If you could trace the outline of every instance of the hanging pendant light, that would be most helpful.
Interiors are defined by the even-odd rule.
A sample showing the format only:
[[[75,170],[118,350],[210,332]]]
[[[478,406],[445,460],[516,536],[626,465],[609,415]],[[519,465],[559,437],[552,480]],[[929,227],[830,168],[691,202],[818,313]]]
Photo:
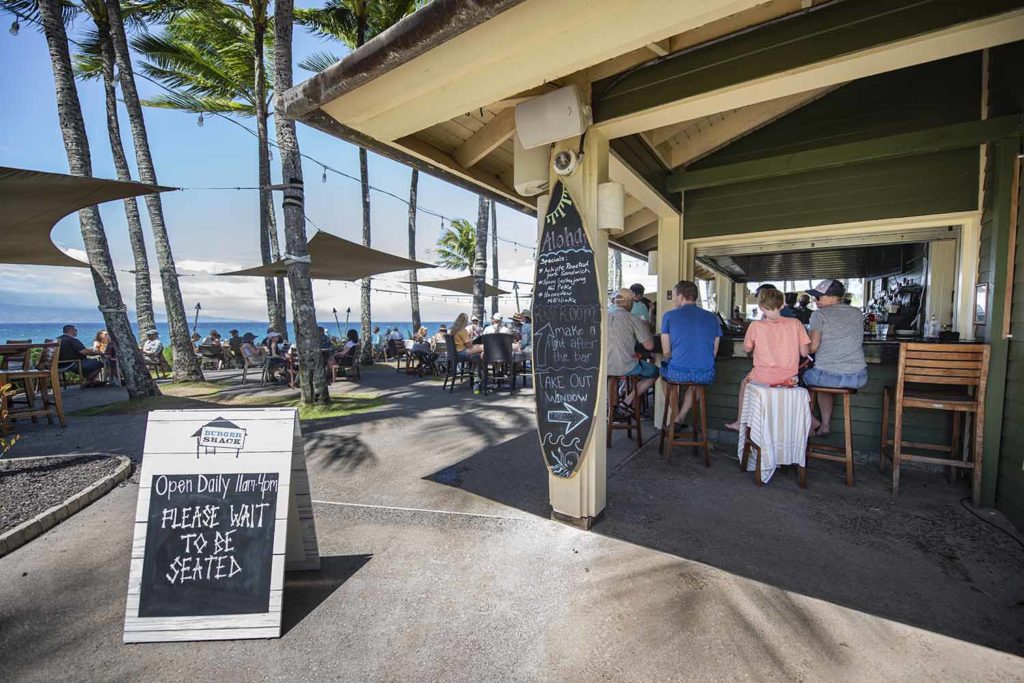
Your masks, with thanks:
[[[17,16],[12,23],[10,27],[9,32],[12,36],[18,36],[20,31],[20,25],[18,21]]]
[[[199,115],[197,122],[197,127],[203,128],[204,124],[204,116],[202,112],[200,112]]]

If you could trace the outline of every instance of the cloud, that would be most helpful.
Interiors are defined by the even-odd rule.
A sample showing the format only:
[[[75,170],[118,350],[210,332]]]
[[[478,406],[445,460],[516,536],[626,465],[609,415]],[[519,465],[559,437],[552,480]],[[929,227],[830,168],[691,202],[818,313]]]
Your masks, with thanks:
[[[177,260],[176,264],[178,271],[215,274],[243,269],[242,265],[230,262],[206,260]]]
[[[62,251],[69,256],[75,259],[88,263],[89,261],[86,251],[81,249],[73,248],[61,247]]]

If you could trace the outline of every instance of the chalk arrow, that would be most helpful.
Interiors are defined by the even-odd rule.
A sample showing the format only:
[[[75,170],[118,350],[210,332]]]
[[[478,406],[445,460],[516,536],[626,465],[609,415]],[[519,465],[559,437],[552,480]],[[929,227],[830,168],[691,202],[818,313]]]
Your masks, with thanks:
[[[548,422],[565,424],[565,434],[567,435],[583,424],[589,417],[589,416],[570,404],[563,402],[564,411],[556,410],[549,410],[547,414]]]

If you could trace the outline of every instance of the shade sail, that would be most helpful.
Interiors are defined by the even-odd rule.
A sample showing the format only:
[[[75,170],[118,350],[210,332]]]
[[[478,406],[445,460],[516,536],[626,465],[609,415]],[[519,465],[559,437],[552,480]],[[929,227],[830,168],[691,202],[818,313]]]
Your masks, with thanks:
[[[59,249],[49,238],[55,224],[64,217],[83,208],[104,202],[174,189],[138,183],[0,167],[0,262],[14,264],[85,267],[90,264],[72,258]]]
[[[474,276],[465,276],[458,278],[452,279],[428,281],[418,280],[417,285],[435,288],[459,293],[473,295]],[[500,289],[489,284],[485,284],[485,296],[489,297],[508,294],[508,291]]]
[[[428,268],[433,268],[433,265],[411,260],[367,247],[324,232],[317,232],[308,243],[310,262],[310,275],[312,279],[352,281],[371,276],[395,271]],[[269,264],[252,268],[219,274],[223,276],[249,276],[272,277],[287,275],[287,263],[284,258]]]

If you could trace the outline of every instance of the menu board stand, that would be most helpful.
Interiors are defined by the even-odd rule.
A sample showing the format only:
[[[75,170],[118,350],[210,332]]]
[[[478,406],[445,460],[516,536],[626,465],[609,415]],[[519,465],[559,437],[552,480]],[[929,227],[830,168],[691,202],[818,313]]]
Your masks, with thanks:
[[[319,553],[299,419],[295,408],[244,410],[152,411],[148,420],[135,523],[123,639],[125,643],[279,637],[280,633],[284,570],[319,569]]]

